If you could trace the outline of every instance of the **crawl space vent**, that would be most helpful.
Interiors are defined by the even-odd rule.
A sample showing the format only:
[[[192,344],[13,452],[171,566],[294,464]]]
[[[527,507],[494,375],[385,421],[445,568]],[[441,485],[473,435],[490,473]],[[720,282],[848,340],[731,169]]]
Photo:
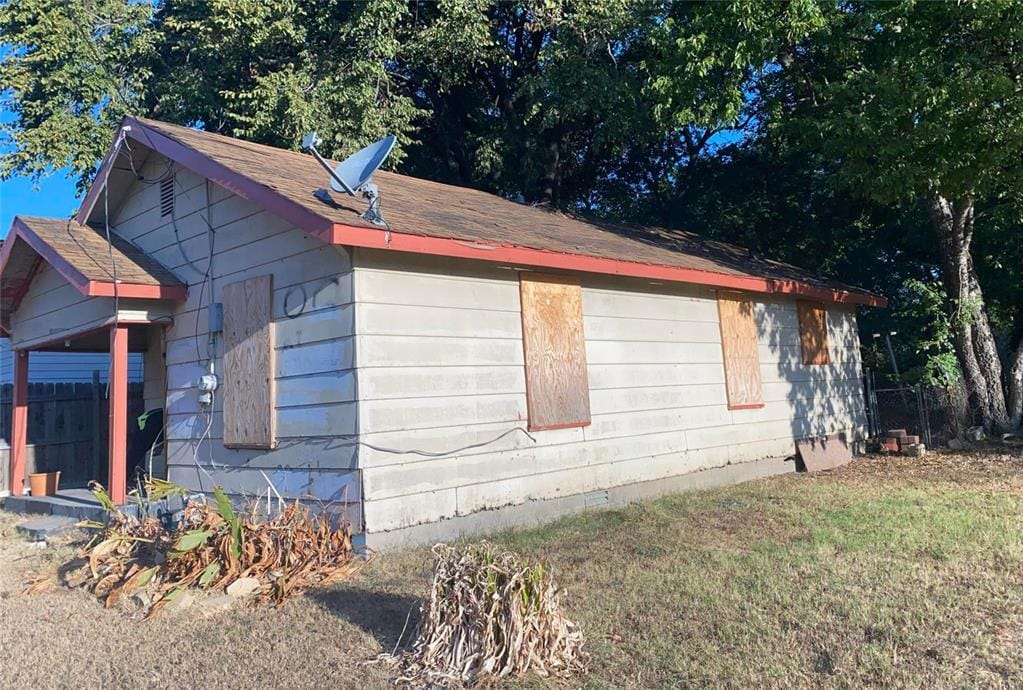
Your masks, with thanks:
[[[174,177],[172,176],[161,181],[160,186],[160,201],[161,217],[171,216],[174,210]]]

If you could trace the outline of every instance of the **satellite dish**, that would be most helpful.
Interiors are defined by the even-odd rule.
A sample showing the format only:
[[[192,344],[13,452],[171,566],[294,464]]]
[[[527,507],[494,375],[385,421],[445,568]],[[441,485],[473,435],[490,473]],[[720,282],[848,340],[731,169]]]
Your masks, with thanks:
[[[360,150],[337,165],[332,176],[331,185],[334,190],[340,192],[349,189],[358,191],[369,181],[372,175],[380,166],[388,156],[396,143],[396,136],[390,135]],[[335,177],[342,181],[344,185],[339,184]]]
[[[332,169],[315,147],[322,142],[314,131],[304,136],[301,145],[303,150],[311,152],[317,160],[330,174],[330,187],[337,192],[344,192],[352,196],[360,194],[370,202],[370,206],[361,217],[377,225],[387,225],[379,212],[379,193],[376,185],[371,182],[371,177],[387,158],[396,143],[396,137],[392,135],[386,137],[360,150],[347,158]],[[316,194],[318,198],[323,198],[321,191],[326,194],[325,190],[320,190]]]

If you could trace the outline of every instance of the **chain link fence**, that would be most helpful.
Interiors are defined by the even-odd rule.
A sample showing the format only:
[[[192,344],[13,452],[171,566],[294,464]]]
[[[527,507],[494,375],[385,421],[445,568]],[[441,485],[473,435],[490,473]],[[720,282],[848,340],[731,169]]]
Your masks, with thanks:
[[[874,438],[892,429],[906,429],[907,433],[918,436],[929,448],[947,444],[949,440],[962,436],[964,431],[973,424],[972,417],[965,388],[961,384],[950,388],[919,384],[914,386],[876,387],[872,372],[868,370],[865,377],[865,385],[869,431]]]

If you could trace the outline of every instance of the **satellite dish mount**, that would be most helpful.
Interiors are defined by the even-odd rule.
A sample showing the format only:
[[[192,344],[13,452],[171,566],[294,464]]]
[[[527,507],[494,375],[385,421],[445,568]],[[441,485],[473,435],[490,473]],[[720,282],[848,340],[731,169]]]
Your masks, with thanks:
[[[360,217],[376,225],[387,226],[386,222],[380,214],[379,203],[379,190],[371,179],[373,174],[385,160],[395,145],[396,137],[392,135],[384,138],[360,150],[332,168],[329,162],[318,151],[316,147],[322,142],[315,132],[310,132],[303,137],[301,144],[302,151],[309,151],[330,176],[330,187],[337,192],[344,192],[351,196],[361,196],[369,201],[369,207]],[[330,198],[326,190],[319,190],[315,193],[318,198]]]

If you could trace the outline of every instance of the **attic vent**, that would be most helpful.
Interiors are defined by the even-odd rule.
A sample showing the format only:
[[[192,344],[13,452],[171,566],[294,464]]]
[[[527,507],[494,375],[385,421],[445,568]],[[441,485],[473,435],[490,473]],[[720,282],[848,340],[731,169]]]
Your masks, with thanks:
[[[160,203],[161,217],[171,216],[174,211],[174,179],[173,175],[162,180],[160,184]]]

